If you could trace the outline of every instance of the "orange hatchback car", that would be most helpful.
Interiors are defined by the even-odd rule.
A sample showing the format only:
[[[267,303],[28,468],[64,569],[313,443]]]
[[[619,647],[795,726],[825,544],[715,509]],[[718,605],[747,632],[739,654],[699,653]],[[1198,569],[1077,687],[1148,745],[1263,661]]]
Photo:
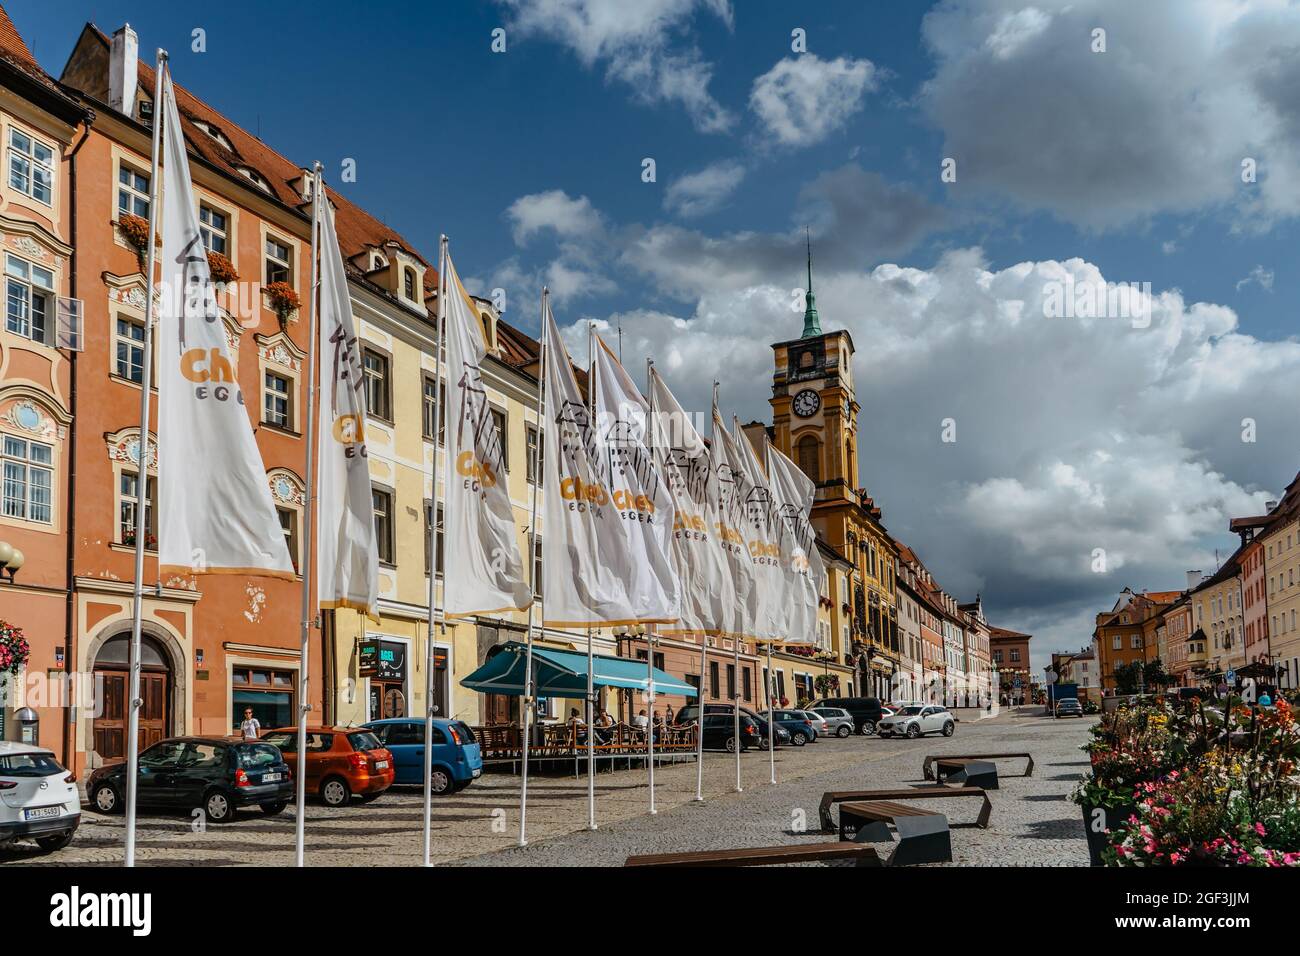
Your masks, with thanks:
[[[366,802],[374,800],[393,784],[395,773],[393,757],[372,732],[363,728],[309,727],[307,731],[307,792],[318,794],[326,805],[336,807],[348,804],[354,794]],[[278,748],[295,775],[299,773],[297,761],[297,727],[272,729],[263,733],[261,740]]]

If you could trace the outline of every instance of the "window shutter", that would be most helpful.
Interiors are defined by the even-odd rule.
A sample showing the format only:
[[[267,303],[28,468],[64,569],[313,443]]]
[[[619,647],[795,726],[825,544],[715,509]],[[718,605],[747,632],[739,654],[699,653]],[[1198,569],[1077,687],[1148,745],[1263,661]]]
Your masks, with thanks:
[[[80,352],[84,350],[83,325],[83,301],[75,298],[59,297],[57,303],[56,321],[52,327],[46,327],[47,344],[57,348]]]

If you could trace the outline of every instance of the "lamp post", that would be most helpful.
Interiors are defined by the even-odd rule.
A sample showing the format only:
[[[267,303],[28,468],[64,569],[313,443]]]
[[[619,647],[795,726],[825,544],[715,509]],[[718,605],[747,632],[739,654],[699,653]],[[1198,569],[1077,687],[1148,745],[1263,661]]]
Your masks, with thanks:
[[[23,552],[4,541],[0,541],[0,571],[8,571],[10,583],[14,583],[17,572],[23,566],[25,559]]]

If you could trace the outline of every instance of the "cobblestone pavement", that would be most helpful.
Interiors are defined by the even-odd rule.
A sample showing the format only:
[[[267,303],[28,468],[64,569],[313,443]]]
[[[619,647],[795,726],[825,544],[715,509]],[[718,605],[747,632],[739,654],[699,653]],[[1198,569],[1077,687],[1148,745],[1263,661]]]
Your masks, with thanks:
[[[489,773],[463,792],[434,801],[434,862],[479,865],[619,865],[630,854],[808,841],[821,838],[794,832],[800,811],[812,831],[817,828],[817,804],[824,789],[906,786],[920,782],[921,759],[928,753],[1027,750],[1036,758],[1035,777],[1003,776],[1001,790],[994,792],[991,828],[957,827],[952,838],[955,865],[1086,865],[1081,815],[1067,795],[1088,764],[1078,747],[1086,741],[1089,721],[1040,718],[1036,707],[986,720],[962,720],[953,739],[883,740],[872,738],[823,739],[803,748],[782,748],[776,755],[777,786],[769,785],[767,752],[749,752],[742,757],[743,794],[734,793],[734,757],[723,753],[705,753],[705,803],[693,801],[696,775],[693,761],[656,770],[658,815],[649,816],[645,768],[600,773],[597,778],[597,832],[586,830],[586,777],[533,775],[530,779],[528,848],[517,848],[519,778]],[[396,788],[371,804],[332,809],[309,801],[306,824],[308,865],[418,865],[422,851],[422,796],[419,788]],[[137,837],[137,863],[174,866],[293,865],[294,817],[292,808],[273,819],[245,810],[234,823],[194,832],[187,814],[141,814]],[[48,856],[25,842],[0,851],[0,865],[119,865],[122,859],[123,818],[87,812],[72,846]],[[954,801],[949,818],[958,823],[974,818],[973,801]],[[949,812],[944,800],[929,805]]]

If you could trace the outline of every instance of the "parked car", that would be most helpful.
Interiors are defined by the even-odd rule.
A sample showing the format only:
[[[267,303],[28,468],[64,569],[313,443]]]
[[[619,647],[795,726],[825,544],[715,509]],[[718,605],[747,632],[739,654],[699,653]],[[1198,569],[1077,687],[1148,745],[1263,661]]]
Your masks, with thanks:
[[[446,794],[464,789],[482,774],[483,761],[480,747],[470,727],[458,719],[435,718],[433,722],[431,786],[434,794]],[[395,785],[424,785],[424,747],[426,723],[424,719],[406,717],[381,719],[366,723],[363,727],[374,732],[379,741],[393,756],[395,767]]]
[[[1084,717],[1084,709],[1078,700],[1074,698],[1067,698],[1061,700],[1056,703],[1054,716],[1057,718],[1067,716]]]
[[[844,738],[855,732],[855,723],[851,714],[842,708],[823,706],[811,711],[822,717],[828,728],[827,732],[837,737]]]
[[[765,748],[768,740],[768,725],[765,716],[743,706],[740,709],[742,720],[747,717],[754,721],[759,729]],[[698,705],[688,704],[675,713],[673,723],[677,725],[684,725],[694,721],[698,712]],[[705,703],[705,715],[724,715],[731,719],[734,710],[730,704],[714,703]],[[773,736],[773,746],[777,747],[791,743],[791,735],[778,719]]]
[[[355,794],[365,803],[374,800],[391,786],[395,777],[392,754],[382,746],[373,732],[364,728],[308,727],[307,732],[306,792],[317,794],[329,807],[345,806]],[[297,754],[298,732],[295,726],[270,730],[263,734],[261,741],[277,747],[293,773],[301,773]]]
[[[0,740],[0,846],[19,839],[32,839],[44,851],[54,851],[66,847],[72,840],[81,820],[81,807],[75,777],[56,760],[53,751],[34,745]]]
[[[809,719],[812,724],[815,736],[814,738],[825,736],[829,736],[830,731],[828,722],[819,714],[814,711],[808,710],[802,710],[801,712]]]
[[[947,709],[938,705],[911,705],[903,707],[897,714],[881,720],[877,727],[880,737],[885,738],[895,735],[905,735],[910,738],[917,738],[930,733],[941,733],[945,736],[952,736],[955,730],[955,719]]]
[[[202,809],[210,823],[225,823],[233,820],[238,808],[256,806],[269,815],[279,814],[293,800],[295,791],[291,772],[278,747],[259,741],[246,741],[220,737],[179,737],[164,739],[140,753],[137,782],[137,800],[140,807],[183,810]],[[90,805],[103,814],[120,812],[125,806],[127,764],[123,762],[97,768],[86,781]]]
[[[818,710],[824,707],[831,707],[846,710],[853,718],[856,731],[861,734],[875,734],[877,724],[883,715],[880,699],[872,697],[836,697],[817,700],[811,705],[812,709]]]
[[[802,746],[816,739],[816,731],[811,720],[801,711],[796,710],[776,709],[773,713],[773,718],[779,727],[784,728],[790,735],[791,742],[796,746]]]
[[[735,753],[736,741],[734,719],[732,713],[720,714],[706,712],[703,727],[703,745],[705,749],[717,750],[721,749],[731,753]],[[767,743],[766,732],[754,718],[742,713],[740,717],[740,745],[742,752],[752,748],[764,748]]]

